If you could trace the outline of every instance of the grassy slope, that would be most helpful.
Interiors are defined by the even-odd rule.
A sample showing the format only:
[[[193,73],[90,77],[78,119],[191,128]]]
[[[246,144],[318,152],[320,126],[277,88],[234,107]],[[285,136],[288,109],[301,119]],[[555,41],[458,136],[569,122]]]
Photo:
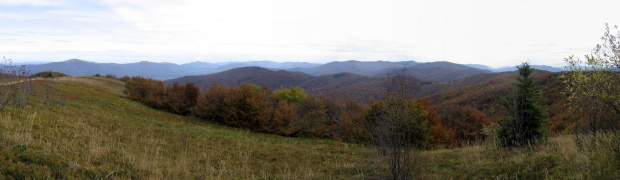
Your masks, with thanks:
[[[234,178],[239,179],[361,179],[372,175],[370,164],[365,158],[364,147],[332,141],[284,137],[257,133],[205,123],[197,119],[179,116],[152,109],[124,98],[122,83],[116,80],[88,77],[67,77],[51,80],[38,80],[39,93],[30,99],[25,109],[7,108],[0,113],[0,180],[9,177],[62,178],[99,179],[107,177],[113,179],[187,179],[191,178],[208,179]],[[579,146],[571,135],[552,138],[546,145],[510,150],[498,150],[486,145],[476,145],[454,149],[424,151],[420,153],[417,177],[427,179],[446,179],[455,178],[480,179],[537,179],[541,178],[568,179],[576,178],[615,179],[620,178],[618,167],[609,148],[609,140],[585,141]],[[51,92],[54,98],[50,104],[45,101],[47,92]],[[45,90],[47,85],[51,86],[51,91]]]
[[[612,136],[604,135],[594,138],[590,136],[580,136],[581,141],[576,141],[574,136],[563,135],[549,139],[547,143],[539,145],[512,149],[500,149],[487,145],[474,145],[461,148],[426,151],[422,152],[418,177],[426,179],[524,179],[620,179],[620,164],[615,160],[611,148],[619,144],[612,144]]]
[[[50,177],[105,178],[141,178],[148,177],[173,179],[195,177],[221,178],[225,177],[252,178],[359,178],[365,175],[357,170],[364,166],[357,146],[332,141],[282,137],[256,133],[204,123],[195,119],[171,114],[149,108],[124,98],[122,92],[123,82],[101,78],[71,77],[52,80],[35,81],[40,88],[38,95],[30,99],[26,109],[6,109],[1,112],[0,123],[0,176],[36,176],[40,179]],[[45,85],[52,86],[51,91],[55,98],[52,104],[45,105]],[[64,107],[60,97],[64,97],[67,101]]]

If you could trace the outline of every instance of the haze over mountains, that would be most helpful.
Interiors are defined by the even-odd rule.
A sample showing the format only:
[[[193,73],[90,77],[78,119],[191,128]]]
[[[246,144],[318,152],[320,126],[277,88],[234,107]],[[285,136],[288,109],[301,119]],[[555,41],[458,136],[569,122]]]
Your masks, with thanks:
[[[75,59],[65,61],[42,64],[26,65],[27,69],[34,73],[46,71],[52,71],[64,73],[73,76],[87,76],[97,74],[105,75],[110,74],[118,76],[142,76],[162,80],[177,78],[185,76],[200,75],[205,75],[242,67],[261,67],[272,70],[285,70],[293,72],[299,72],[314,76],[334,74],[345,72],[368,76],[379,77],[384,77],[390,74],[402,73],[403,67],[406,67],[405,74],[413,76],[423,80],[436,81],[449,81],[479,74],[495,72],[512,71],[517,69],[514,67],[508,67],[493,69],[483,65],[471,64],[464,65],[447,62],[435,62],[421,63],[413,61],[392,62],[386,61],[379,61],[367,62],[351,60],[349,61],[337,61],[324,64],[301,62],[284,62],[262,61],[238,62],[217,63],[193,62],[184,64],[164,63],[159,63],[144,61],[140,62],[123,64],[109,63],[98,63]],[[533,67],[539,69],[554,72],[562,71],[562,69],[548,66],[538,66],[534,65]]]
[[[274,90],[282,87],[287,88],[292,86],[301,87],[311,94],[338,100],[351,101],[359,103],[368,103],[373,99],[379,99],[385,90],[385,84],[387,76],[367,76],[346,72],[316,76],[303,73],[283,70],[274,70],[258,67],[244,67],[207,75],[189,76],[164,81],[170,85],[176,82],[180,84],[193,83],[205,91],[213,84],[232,86],[238,86],[244,83],[248,83],[267,86]],[[407,69],[404,73],[410,76],[408,82],[413,85],[407,91],[414,92],[416,97],[431,97],[436,99],[455,94],[454,92],[459,92],[461,98],[465,98],[464,92],[500,92],[504,93],[510,90],[510,83],[515,82],[516,72],[504,72],[496,73],[455,64],[446,64],[446,62],[439,62],[423,66],[417,66]],[[535,76],[550,75],[557,75],[558,73],[539,70],[535,70]],[[387,71],[392,70],[396,73],[402,73],[402,68],[384,70]],[[484,93],[466,97],[470,98],[483,97]],[[449,65],[444,67],[437,67],[432,64],[438,64]],[[541,81],[541,85],[547,85],[551,82]],[[491,98],[484,96],[486,100]],[[418,71],[425,73],[416,73]],[[487,103],[478,103],[485,105]]]
[[[88,76],[96,74],[106,75],[110,74],[118,76],[140,76],[163,80],[181,77],[183,76],[209,74],[223,71],[239,67],[256,66],[266,67],[276,69],[307,68],[317,66],[321,64],[317,64],[302,62],[289,62],[281,63],[269,61],[236,62],[222,63],[217,63],[195,62],[178,65],[173,63],[160,63],[144,61],[133,63],[122,64],[110,63],[97,63],[76,59],[72,59],[65,61],[42,64],[28,65],[25,67],[33,73],[48,71],[52,71],[64,73],[73,76]]]

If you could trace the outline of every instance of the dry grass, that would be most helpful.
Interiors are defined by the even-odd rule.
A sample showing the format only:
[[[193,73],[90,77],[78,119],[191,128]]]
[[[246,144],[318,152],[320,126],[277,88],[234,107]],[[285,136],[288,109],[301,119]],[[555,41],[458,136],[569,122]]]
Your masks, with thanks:
[[[122,82],[106,78],[86,77],[65,77],[53,79],[37,80],[33,82],[40,90],[35,96],[30,98],[25,109],[18,109],[9,107],[0,112],[0,179],[10,178],[59,179],[274,179],[362,179],[375,176],[372,171],[373,165],[365,157],[366,147],[327,140],[292,138],[258,133],[215,125],[193,118],[180,116],[152,109],[133,101],[127,100],[122,93],[124,87]],[[582,137],[578,142],[574,136],[555,136],[545,144],[515,149],[499,149],[483,144],[454,149],[444,149],[419,152],[416,177],[420,179],[620,179],[618,162],[611,148],[619,146],[613,143],[616,137],[611,134]],[[48,86],[51,91],[44,91]]]
[[[89,77],[67,77],[51,80],[39,80],[34,83],[39,87],[51,86],[54,98],[68,98],[66,105],[44,103],[44,95],[40,93],[29,101],[25,109],[7,108],[0,118],[0,177],[69,178],[79,178],[98,179],[106,177],[111,179],[142,178],[155,179],[186,179],[190,178],[209,179],[299,179],[335,179],[361,178],[365,176],[363,158],[357,154],[359,146],[326,140],[291,138],[262,134],[210,124],[193,118],[179,116],[155,110],[123,98],[123,83],[112,79]]]
[[[592,136],[582,136],[578,142],[574,135],[561,135],[551,138],[545,143],[522,148],[506,149],[501,149],[488,145],[478,145],[454,149],[427,151],[421,153],[422,160],[418,174],[418,178],[427,179],[459,179],[463,178],[470,179],[616,179],[620,178],[619,164],[612,151],[613,146],[617,146],[613,139],[617,137],[612,134],[600,134],[596,137]]]

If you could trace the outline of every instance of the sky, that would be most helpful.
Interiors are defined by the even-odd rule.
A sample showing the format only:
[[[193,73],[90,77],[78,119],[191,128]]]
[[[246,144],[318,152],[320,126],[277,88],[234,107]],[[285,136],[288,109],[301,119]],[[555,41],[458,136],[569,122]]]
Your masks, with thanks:
[[[579,57],[589,53],[599,43],[607,22],[612,27],[620,24],[620,0],[586,0],[582,1],[562,0],[522,0],[508,1],[486,0],[423,1],[409,0],[244,0],[136,0],[132,1],[114,0],[0,0],[0,55],[17,63],[44,61],[62,61],[75,58],[96,62],[128,63],[142,61],[184,63],[196,61],[211,62],[269,60],[279,62],[310,62],[321,63],[350,60],[371,61],[402,61],[413,60],[421,62],[444,61],[465,64],[483,64],[493,67],[512,66],[528,61],[533,64],[563,66],[563,59],[571,55]]]

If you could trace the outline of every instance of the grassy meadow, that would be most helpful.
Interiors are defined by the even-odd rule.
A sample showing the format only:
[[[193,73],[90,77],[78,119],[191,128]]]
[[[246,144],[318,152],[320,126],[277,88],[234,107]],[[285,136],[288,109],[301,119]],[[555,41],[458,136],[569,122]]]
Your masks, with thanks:
[[[39,79],[32,82],[37,90],[35,95],[30,97],[24,109],[8,107],[0,111],[0,179],[354,179],[381,178],[382,169],[374,167],[378,160],[370,160],[365,146],[328,140],[286,137],[252,132],[208,123],[195,118],[181,116],[153,109],[125,98],[123,81],[99,77],[61,77],[52,79]],[[620,167],[614,152],[613,135],[603,134],[598,137],[582,137],[579,141],[572,135],[560,135],[553,137],[545,144],[515,149],[499,149],[484,143],[466,145],[461,148],[420,151],[416,157],[415,178],[424,179],[620,179]]]

